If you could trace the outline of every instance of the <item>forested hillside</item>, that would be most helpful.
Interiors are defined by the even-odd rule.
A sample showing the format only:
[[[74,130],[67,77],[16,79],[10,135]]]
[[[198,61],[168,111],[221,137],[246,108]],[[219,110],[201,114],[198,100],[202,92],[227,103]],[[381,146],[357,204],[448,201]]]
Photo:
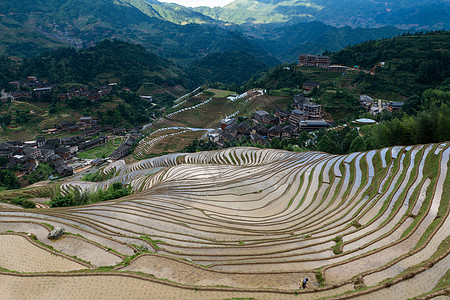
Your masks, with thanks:
[[[411,35],[407,35],[376,41],[368,41],[352,47],[348,47],[331,55],[334,63],[350,66],[358,65],[364,69],[371,69],[375,71],[375,76],[361,73],[356,83],[363,82],[365,86],[363,92],[374,93],[396,93],[407,97],[421,94],[425,89],[437,86],[448,86],[450,74],[450,55],[448,51],[450,47],[450,32],[433,32],[426,34],[418,33]]]
[[[415,28],[442,29],[449,25],[450,7],[448,1],[442,0],[387,1],[353,0],[290,0],[286,1],[276,0],[236,0],[223,7],[199,7],[194,9],[215,19],[239,24],[258,23],[275,23],[292,22],[321,21],[336,27],[348,26],[369,28],[389,25],[393,25],[405,28]]]
[[[261,71],[265,71],[268,67],[267,65],[261,62],[254,57],[242,51],[230,51],[226,52],[222,52],[214,53],[200,59],[191,67],[189,69],[188,73],[199,82],[210,83],[220,82],[226,84],[240,84],[246,81],[252,77],[258,75]]]
[[[150,14],[150,2],[140,1],[116,2],[109,0],[94,1],[90,0],[75,1],[69,0],[58,1],[52,0],[43,0],[35,2],[24,2],[15,0],[0,4],[0,24],[2,29],[0,33],[0,54],[28,57],[48,48],[53,48],[63,44],[78,47],[85,47],[92,46],[107,38],[117,38],[130,42],[139,43],[154,53],[184,65],[188,65],[200,58],[210,53],[240,49],[256,57],[261,61],[272,66],[279,62],[249,39],[240,33],[216,26],[215,21],[204,25],[195,24],[179,25],[164,19],[162,10],[153,9],[154,16]],[[172,12],[172,14],[186,21],[188,17]],[[174,9],[183,11],[187,8],[174,6]],[[156,5],[163,6],[167,5],[155,1]],[[194,11],[193,15],[200,15]],[[199,23],[208,23],[203,21]]]
[[[104,40],[96,46],[83,50],[78,51],[72,48],[62,48],[44,53],[37,57],[24,60],[18,67],[14,79],[19,80],[32,74],[43,80],[53,83],[61,84],[65,83],[98,84],[117,82],[122,86],[137,90],[144,84],[153,84],[158,89],[162,89],[163,84],[165,87],[178,85],[189,87],[190,83],[181,69],[171,62],[148,51],[142,46],[115,40]]]

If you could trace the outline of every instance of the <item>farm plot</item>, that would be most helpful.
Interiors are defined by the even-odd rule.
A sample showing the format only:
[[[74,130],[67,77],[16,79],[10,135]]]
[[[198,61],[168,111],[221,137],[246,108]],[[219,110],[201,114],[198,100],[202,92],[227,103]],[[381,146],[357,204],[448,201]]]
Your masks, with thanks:
[[[190,299],[191,288],[198,288],[197,298],[251,297],[269,299],[289,298],[297,294],[308,299],[336,296],[346,297],[391,297],[394,290],[408,298],[430,292],[445,273],[446,256],[437,259],[435,254],[438,248],[441,254],[450,252],[447,242],[449,223],[450,176],[448,170],[450,148],[447,144],[389,148],[340,156],[316,152],[296,153],[271,149],[239,148],[189,154],[173,154],[142,160],[131,164],[117,163],[107,171],[115,176],[103,182],[91,183],[69,180],[61,185],[62,191],[75,186],[85,189],[106,189],[114,182],[128,183],[136,193],[125,198],[79,207],[31,210],[0,209],[0,223],[21,222],[21,231],[27,222],[66,226],[69,231],[98,246],[90,250],[97,259],[106,247],[120,254],[103,260],[95,265],[111,265],[122,259],[127,262],[114,267],[115,276],[104,274],[94,276],[98,282],[108,279],[118,285],[135,284],[139,279],[119,276],[150,274],[164,281],[144,283],[151,289],[156,288],[162,293],[173,293],[172,298],[183,290]],[[422,269],[415,275],[434,284],[409,287],[418,283],[412,276],[401,274],[422,263]],[[309,290],[298,291],[299,280],[309,277]],[[116,292],[126,297],[139,295],[139,289],[131,293],[118,288]],[[80,243],[73,246],[82,254],[88,252],[87,247]],[[390,290],[382,281],[393,277]],[[225,286],[234,292],[217,290],[218,286]],[[136,257],[131,261],[131,249],[136,250]],[[162,129],[155,137],[165,136]],[[2,225],[0,229],[7,230],[9,225]],[[69,253],[69,249],[61,247],[61,251]]]

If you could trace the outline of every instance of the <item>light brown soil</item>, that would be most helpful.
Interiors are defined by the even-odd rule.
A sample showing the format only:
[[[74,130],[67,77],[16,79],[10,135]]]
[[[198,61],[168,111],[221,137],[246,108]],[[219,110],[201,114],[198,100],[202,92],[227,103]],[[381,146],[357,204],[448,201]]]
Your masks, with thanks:
[[[40,272],[57,271],[64,272],[68,271],[86,269],[86,267],[80,264],[68,259],[45,250],[33,244],[24,237],[17,235],[0,235],[0,267],[15,271],[24,272]]]

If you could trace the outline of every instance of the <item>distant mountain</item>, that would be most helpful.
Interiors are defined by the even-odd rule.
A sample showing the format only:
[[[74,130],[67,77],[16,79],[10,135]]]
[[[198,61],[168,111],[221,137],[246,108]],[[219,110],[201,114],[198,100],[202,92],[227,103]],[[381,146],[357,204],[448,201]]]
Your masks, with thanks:
[[[395,26],[407,29],[437,29],[448,28],[450,24],[450,2],[446,0],[402,0],[398,1],[390,0],[379,1],[369,0],[282,0],[237,0],[221,8],[217,7],[212,8],[206,7],[193,8],[199,12],[218,20],[239,24],[247,24],[291,22],[306,22],[316,20],[334,26],[366,27]]]
[[[52,48],[63,44],[84,47],[92,46],[106,38],[117,38],[131,42],[139,43],[158,55],[171,59],[183,65],[187,65],[210,53],[239,49],[253,55],[266,64],[274,65],[279,62],[242,34],[218,26],[216,21],[180,6],[153,1],[135,0],[122,0],[121,2],[110,0],[52,0],[24,1],[13,0],[0,3],[0,28],[5,28],[0,33],[0,40],[7,41],[0,43],[0,54],[28,56],[47,48]],[[211,24],[194,24],[180,25],[172,22],[186,22],[196,17],[204,23],[209,20]],[[15,43],[22,40],[24,44],[19,48]],[[37,35],[38,39],[25,38]]]
[[[292,25],[260,24],[251,26],[245,25],[235,27],[245,34],[253,38],[255,42],[276,58],[286,62],[292,62],[297,60],[298,54],[303,53],[320,54],[326,50],[333,51],[337,51],[349,45],[357,44],[367,40],[375,40],[385,38],[389,38],[401,34],[405,31],[392,26],[371,29],[361,28],[352,28],[348,26],[340,28],[336,28],[317,21],[305,23],[299,23]]]

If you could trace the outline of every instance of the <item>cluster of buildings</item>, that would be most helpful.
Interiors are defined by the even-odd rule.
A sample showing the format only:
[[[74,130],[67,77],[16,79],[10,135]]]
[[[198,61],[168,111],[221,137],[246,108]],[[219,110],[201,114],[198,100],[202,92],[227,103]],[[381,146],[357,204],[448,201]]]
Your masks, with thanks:
[[[288,139],[298,137],[299,133],[303,131],[312,131],[329,127],[329,123],[322,118],[322,106],[312,102],[302,94],[294,96],[293,102],[293,111],[278,110],[272,115],[265,111],[256,111],[250,120],[239,123],[234,118],[222,120],[221,127],[208,133],[209,140],[218,144],[219,146],[228,141],[241,140],[245,135],[253,143],[267,144],[269,140],[276,137],[279,139]]]
[[[9,83],[12,87],[16,89],[16,91],[11,92],[11,96],[13,100],[22,99],[29,99],[33,98],[33,91],[34,93],[34,97],[39,100],[46,96],[51,94],[53,86],[44,81],[38,81],[36,76],[28,76],[26,81],[14,81]]]
[[[105,95],[110,94],[112,90],[112,86],[115,84],[109,84],[111,85],[101,86],[96,89],[92,89],[90,90],[86,87],[82,87],[78,89],[74,89],[66,93],[58,93],[57,95],[58,99],[62,101],[68,99],[70,99],[75,97],[82,98],[87,98],[92,101],[96,101]]]
[[[372,115],[376,115],[381,112],[381,111],[386,110],[392,113],[402,111],[402,108],[404,104],[404,102],[392,102],[387,103],[377,99],[373,99],[373,98],[367,95],[360,95],[359,101],[360,101],[361,106],[362,106]],[[381,107],[380,107],[378,102],[381,102]]]
[[[73,169],[66,164],[78,151],[82,151],[99,144],[106,142],[106,137],[102,137],[94,141],[88,141],[83,137],[77,137],[58,139],[47,139],[43,137],[39,137],[34,141],[17,141],[7,142],[0,144],[0,157],[7,158],[7,163],[5,167],[11,169],[18,168],[19,176],[33,173],[40,162],[45,162],[54,166],[59,176],[68,176],[73,174]]]
[[[54,89],[55,89],[56,85],[51,85],[44,81],[38,81],[36,76],[28,76],[26,81],[13,81],[8,83],[17,91],[11,92],[11,96],[14,101],[19,99],[23,100],[35,98],[37,101],[47,96],[51,96]],[[112,92],[112,87],[117,84],[113,83],[105,86],[100,86],[96,89],[89,89],[86,87],[77,88],[65,93],[59,93],[56,95],[59,100],[64,100],[74,98],[72,97],[87,98],[92,101],[96,101],[103,96],[108,94]]]
[[[124,135],[127,131],[125,127],[118,127],[116,128],[112,125],[101,125],[97,124],[97,120],[89,116],[82,116],[77,123],[64,121],[58,122],[55,127],[50,129],[44,130],[44,133],[49,134],[53,134],[61,132],[72,133],[78,132],[82,132],[84,136],[89,137],[95,136],[100,134],[111,133],[115,135]]]

